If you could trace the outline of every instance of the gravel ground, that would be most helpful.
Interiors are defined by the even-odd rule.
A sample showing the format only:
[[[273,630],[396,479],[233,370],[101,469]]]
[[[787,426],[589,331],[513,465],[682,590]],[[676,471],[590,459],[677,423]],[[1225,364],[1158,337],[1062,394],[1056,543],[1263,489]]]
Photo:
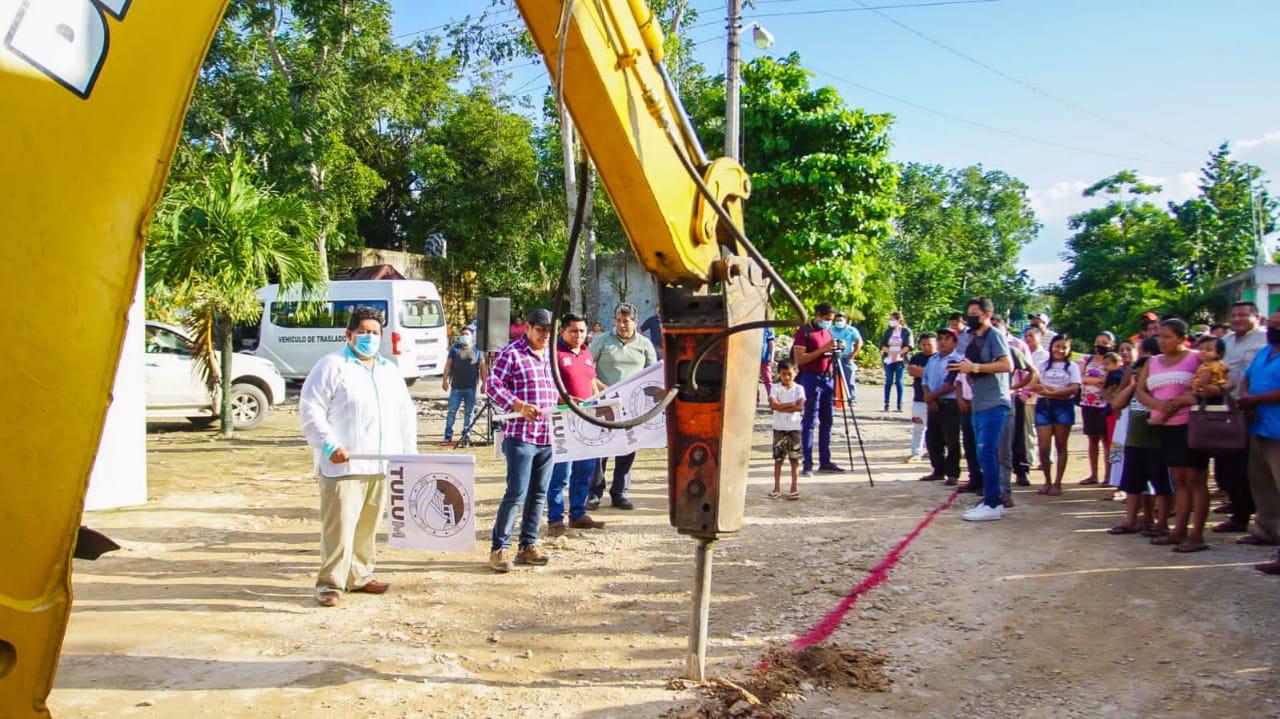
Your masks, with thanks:
[[[683,673],[693,544],[667,525],[664,452],[645,451],[637,461],[633,511],[598,510],[607,529],[547,541],[552,564],[499,577],[486,569],[487,535],[501,490],[502,465],[490,447],[477,447],[478,549],[471,554],[430,554],[387,549],[380,552],[379,577],[394,584],[387,596],[349,595],[333,610],[315,606],[311,589],[318,552],[318,505],[307,450],[298,436],[296,406],[284,405],[259,429],[228,440],[180,425],[155,427],[148,438],[150,501],[144,506],[87,515],[85,522],[119,540],[124,550],[75,567],[76,602],[50,704],[59,717],[310,717],[327,712],[370,717],[649,717],[690,712],[700,691],[673,680]],[[1211,552],[1180,556],[1136,538],[1105,535],[1121,511],[1097,489],[1071,486],[1062,498],[1021,490],[1006,521],[974,525],[959,520],[965,501],[940,516],[909,550],[889,581],[860,601],[831,641],[849,650],[883,655],[887,691],[805,685],[781,705],[784,717],[900,716],[1013,717],[1280,716],[1280,582],[1248,568],[1271,554],[1213,534]],[[924,468],[903,463],[910,427],[905,415],[870,411],[857,414],[877,484],[870,488],[864,471],[803,481],[801,501],[769,501],[768,416],[758,414],[745,530],[716,546],[709,660],[713,676],[746,678],[769,648],[806,631],[947,493],[940,485],[915,481]],[[423,447],[442,433],[439,383],[418,384]],[[1068,478],[1083,477],[1083,457],[1076,453]]]

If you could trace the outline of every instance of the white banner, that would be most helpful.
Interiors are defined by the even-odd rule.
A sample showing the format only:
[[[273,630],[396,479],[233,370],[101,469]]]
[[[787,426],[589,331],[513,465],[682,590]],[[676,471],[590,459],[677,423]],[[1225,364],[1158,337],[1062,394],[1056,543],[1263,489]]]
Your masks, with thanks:
[[[388,501],[387,510],[389,546],[393,547],[446,552],[472,552],[475,548],[474,485],[475,457],[468,453],[451,454],[401,455],[387,456]]]
[[[664,412],[643,425],[627,430],[607,429],[587,422],[567,409],[550,413],[554,460],[558,463],[586,459],[611,457],[628,454],[639,449],[665,448],[667,439]],[[620,421],[641,416],[655,405],[665,395],[664,364],[660,362],[608,388],[592,398],[593,406],[584,409],[600,418],[611,421]]]

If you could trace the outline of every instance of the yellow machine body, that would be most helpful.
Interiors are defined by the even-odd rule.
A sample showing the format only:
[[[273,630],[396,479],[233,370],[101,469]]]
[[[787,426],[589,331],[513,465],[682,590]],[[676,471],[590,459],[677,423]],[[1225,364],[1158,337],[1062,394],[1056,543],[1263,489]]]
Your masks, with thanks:
[[[0,580],[0,717],[44,716],[71,604],[71,561],[89,474],[93,465],[140,266],[144,228],[163,187],[197,74],[223,13],[225,0],[134,2],[127,0],[2,0],[0,8],[0,212],[5,227],[0,282],[8,330],[0,376],[0,432],[9,446],[0,483],[0,545],[5,553]]]
[[[0,370],[0,432],[13,446],[0,477],[0,546],[7,550],[0,578],[0,718],[45,716],[71,605],[71,558],[140,264],[145,225],[162,190],[198,72],[220,20],[227,0],[0,0],[0,212],[6,227],[0,282],[12,332]],[[662,33],[645,0],[517,0],[517,5],[562,94],[639,259],[664,287],[665,344],[675,360],[667,381],[675,382],[699,341],[726,327],[763,317],[768,284],[739,258],[723,257],[727,233],[680,159],[683,148],[715,198],[741,227],[741,201],[751,193],[746,172],[731,158],[706,162],[660,72]],[[753,399],[726,389],[754,379],[760,333],[755,331],[733,335],[710,359],[706,391],[671,404],[668,425],[680,429],[671,440],[672,523],[682,531],[706,539],[740,528]],[[700,297],[719,298],[709,312]],[[573,10],[559,35],[565,7]]]

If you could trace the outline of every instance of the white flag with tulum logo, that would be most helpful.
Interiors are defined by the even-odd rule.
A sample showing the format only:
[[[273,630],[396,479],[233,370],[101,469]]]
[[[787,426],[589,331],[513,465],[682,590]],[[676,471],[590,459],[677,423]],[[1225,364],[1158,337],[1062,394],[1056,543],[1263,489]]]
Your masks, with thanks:
[[[394,455],[387,457],[388,502],[387,511],[389,546],[393,547],[446,552],[473,552],[475,547],[474,488],[475,458],[470,453],[452,454]]]
[[[665,413],[661,413],[645,424],[625,430],[608,429],[587,422],[566,409],[550,413],[554,461],[561,462],[624,455],[640,449],[665,448],[667,440]],[[590,406],[583,408],[587,412],[608,421],[621,421],[641,416],[652,408],[665,394],[663,363],[659,362],[608,388],[589,400]]]

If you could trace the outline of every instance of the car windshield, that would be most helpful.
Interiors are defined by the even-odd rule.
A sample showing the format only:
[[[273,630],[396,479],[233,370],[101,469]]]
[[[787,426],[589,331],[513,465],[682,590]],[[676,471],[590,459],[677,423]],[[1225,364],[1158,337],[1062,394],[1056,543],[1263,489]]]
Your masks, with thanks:
[[[157,326],[146,326],[146,353],[152,354],[157,353],[187,355],[191,354],[189,344],[186,339],[174,332]]]
[[[441,303],[436,300],[415,299],[417,300],[404,300],[401,305],[401,326],[408,328],[436,328],[444,325],[444,315]]]

